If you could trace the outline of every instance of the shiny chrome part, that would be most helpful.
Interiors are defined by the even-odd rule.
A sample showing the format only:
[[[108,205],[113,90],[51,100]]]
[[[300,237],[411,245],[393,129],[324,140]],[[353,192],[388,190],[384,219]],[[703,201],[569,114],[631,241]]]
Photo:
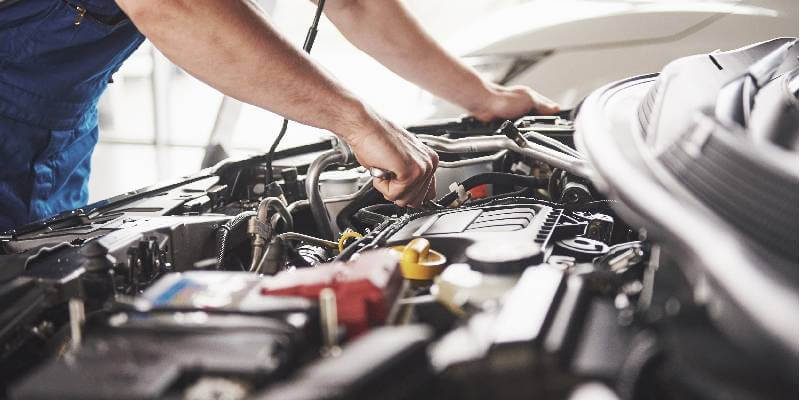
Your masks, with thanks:
[[[384,170],[376,167],[373,167],[369,169],[370,176],[374,178],[385,180],[390,180],[394,178],[395,174],[391,171]]]
[[[296,241],[300,241],[329,248],[336,249],[338,248],[338,243],[336,242],[294,232],[288,232],[277,235],[277,238],[284,241],[294,240]]]
[[[540,141],[548,144],[558,149],[567,154],[577,158],[583,159],[583,155],[576,150],[554,139],[536,131],[528,128],[519,128],[520,131],[526,139],[533,138]]]
[[[249,221],[248,231],[253,237],[252,250],[252,262],[250,268],[251,271],[256,270],[261,261],[264,248],[270,240],[270,236],[274,232],[277,225],[278,217],[283,219],[287,230],[293,230],[293,219],[283,200],[277,197],[270,197],[262,200],[259,204],[257,211],[257,215]],[[270,219],[268,214],[270,209],[274,209],[278,212]]]
[[[493,152],[501,150],[507,150],[545,162],[555,167],[563,169],[577,176],[591,178],[593,174],[587,162],[583,160],[526,140],[523,147],[507,137],[501,136],[470,137],[458,139],[452,139],[428,135],[417,135],[421,141],[435,150],[448,153],[470,153]]]

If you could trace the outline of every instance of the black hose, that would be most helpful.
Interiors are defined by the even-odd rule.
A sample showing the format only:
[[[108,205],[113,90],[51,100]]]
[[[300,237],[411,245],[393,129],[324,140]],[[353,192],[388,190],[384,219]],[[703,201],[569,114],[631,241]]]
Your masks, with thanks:
[[[394,204],[389,203],[385,204],[376,204],[369,206],[365,207],[361,210],[368,211],[374,213],[383,214],[384,216],[393,215],[400,215],[404,213],[404,209]]]
[[[269,185],[273,180],[273,175],[272,166],[275,153],[279,144],[285,135],[288,127],[288,119],[284,117],[282,124],[281,130],[276,138],[273,142],[266,156],[266,172],[265,176],[266,178],[265,185]],[[318,24],[325,4],[325,0],[319,0],[317,6],[314,17],[308,31],[303,45],[303,49],[306,53],[310,54],[312,48],[316,37]]]
[[[633,340],[627,355],[624,359],[616,387],[618,393],[621,399],[626,400],[641,398],[647,390],[652,389],[652,385],[646,385],[655,366],[664,359],[664,350],[653,332],[643,331],[634,336]]]
[[[287,131],[288,125],[288,119],[284,117],[281,128],[279,132],[268,151],[266,156],[265,167],[265,185],[268,185],[273,182],[273,163],[275,151],[285,135]]]
[[[617,200],[597,200],[581,204],[573,205],[559,205],[568,211],[586,211],[597,212],[601,211],[608,212],[614,212],[617,210],[614,208],[620,204]],[[611,216],[615,216],[615,214]]]
[[[365,209],[361,209],[355,213],[354,217],[357,221],[363,225],[369,226],[373,226],[378,225],[390,219],[389,217],[382,214],[369,211]]]
[[[548,183],[544,180],[537,177],[512,174],[508,173],[489,172],[475,175],[464,180],[461,184],[466,191],[483,184],[496,184],[510,186],[543,187]],[[449,193],[441,198],[437,203],[445,205],[450,204],[458,198],[458,194],[454,191]]]
[[[479,206],[493,201],[511,197],[517,198],[520,197],[529,197],[533,200],[537,201],[540,199],[535,198],[533,193],[534,189],[530,188],[525,188],[520,190],[506,193],[499,194],[480,199],[475,200],[467,203],[463,206]]]
[[[543,200],[537,198],[516,196],[514,193],[509,193],[504,195],[497,195],[492,198],[482,199],[469,204],[469,207],[497,205],[501,205],[515,202],[519,204],[529,204],[532,202],[541,205],[548,206],[554,208],[561,208],[562,205]]]
[[[558,168],[554,168],[552,172],[550,177],[548,181],[548,192],[550,196],[550,201],[557,202],[560,198],[561,193],[560,186],[560,181],[562,177],[563,170]]]
[[[360,224],[372,227],[379,225],[391,219],[390,215],[405,215],[409,210],[390,203],[384,204],[376,204],[362,208],[355,213],[354,217]]]
[[[221,269],[226,263],[227,254],[230,249],[240,244],[246,240],[246,236],[247,222],[251,217],[256,216],[256,212],[252,211],[246,211],[239,214],[223,225],[219,227],[216,233],[217,245],[217,269]]]
[[[379,232],[376,236],[368,235],[361,238],[344,249],[340,254],[336,256],[335,261],[348,261],[355,252],[363,248],[367,248],[380,241],[393,232],[394,231],[388,229],[394,222],[388,219],[387,221],[376,227],[373,232]],[[361,248],[361,244],[362,244],[367,242],[371,243]]]
[[[336,217],[336,223],[341,230],[348,228],[360,228],[353,219],[356,213],[363,208],[371,204],[384,201],[383,195],[374,188],[371,182],[368,182],[365,186],[351,202],[346,205]]]
[[[339,163],[343,163],[347,161],[347,156],[337,149],[333,149],[318,156],[310,165],[305,180],[306,194],[309,201],[312,213],[320,235],[323,239],[334,240],[338,237],[338,227],[334,226],[320,193],[319,184],[320,175],[328,166]]]

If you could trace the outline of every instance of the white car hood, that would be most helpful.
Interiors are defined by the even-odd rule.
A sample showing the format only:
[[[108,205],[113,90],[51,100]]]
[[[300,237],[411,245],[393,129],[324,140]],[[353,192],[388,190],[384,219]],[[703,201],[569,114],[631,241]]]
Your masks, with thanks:
[[[633,1],[585,0],[540,0],[500,10],[486,17],[454,37],[447,47],[457,55],[470,56],[535,53],[540,51],[582,47],[613,46],[674,39],[694,29],[700,29],[706,21],[727,14],[736,14],[778,16],[780,11],[738,1],[701,1],[659,0]]]

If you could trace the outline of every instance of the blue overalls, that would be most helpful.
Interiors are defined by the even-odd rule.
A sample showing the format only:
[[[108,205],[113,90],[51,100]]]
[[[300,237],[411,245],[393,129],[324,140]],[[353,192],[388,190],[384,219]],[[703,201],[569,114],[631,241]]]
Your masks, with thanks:
[[[98,138],[98,122],[97,103],[111,76],[144,39],[137,29],[112,0],[22,0],[0,10],[0,231],[85,205],[88,199],[88,179],[91,155]]]

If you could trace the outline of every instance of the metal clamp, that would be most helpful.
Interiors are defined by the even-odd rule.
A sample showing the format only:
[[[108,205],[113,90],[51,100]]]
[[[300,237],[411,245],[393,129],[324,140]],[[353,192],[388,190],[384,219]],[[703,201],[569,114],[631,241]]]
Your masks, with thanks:
[[[258,220],[256,217],[252,217],[248,222],[247,232],[251,235],[255,236],[265,242],[269,240],[272,234],[272,229],[271,225]]]

